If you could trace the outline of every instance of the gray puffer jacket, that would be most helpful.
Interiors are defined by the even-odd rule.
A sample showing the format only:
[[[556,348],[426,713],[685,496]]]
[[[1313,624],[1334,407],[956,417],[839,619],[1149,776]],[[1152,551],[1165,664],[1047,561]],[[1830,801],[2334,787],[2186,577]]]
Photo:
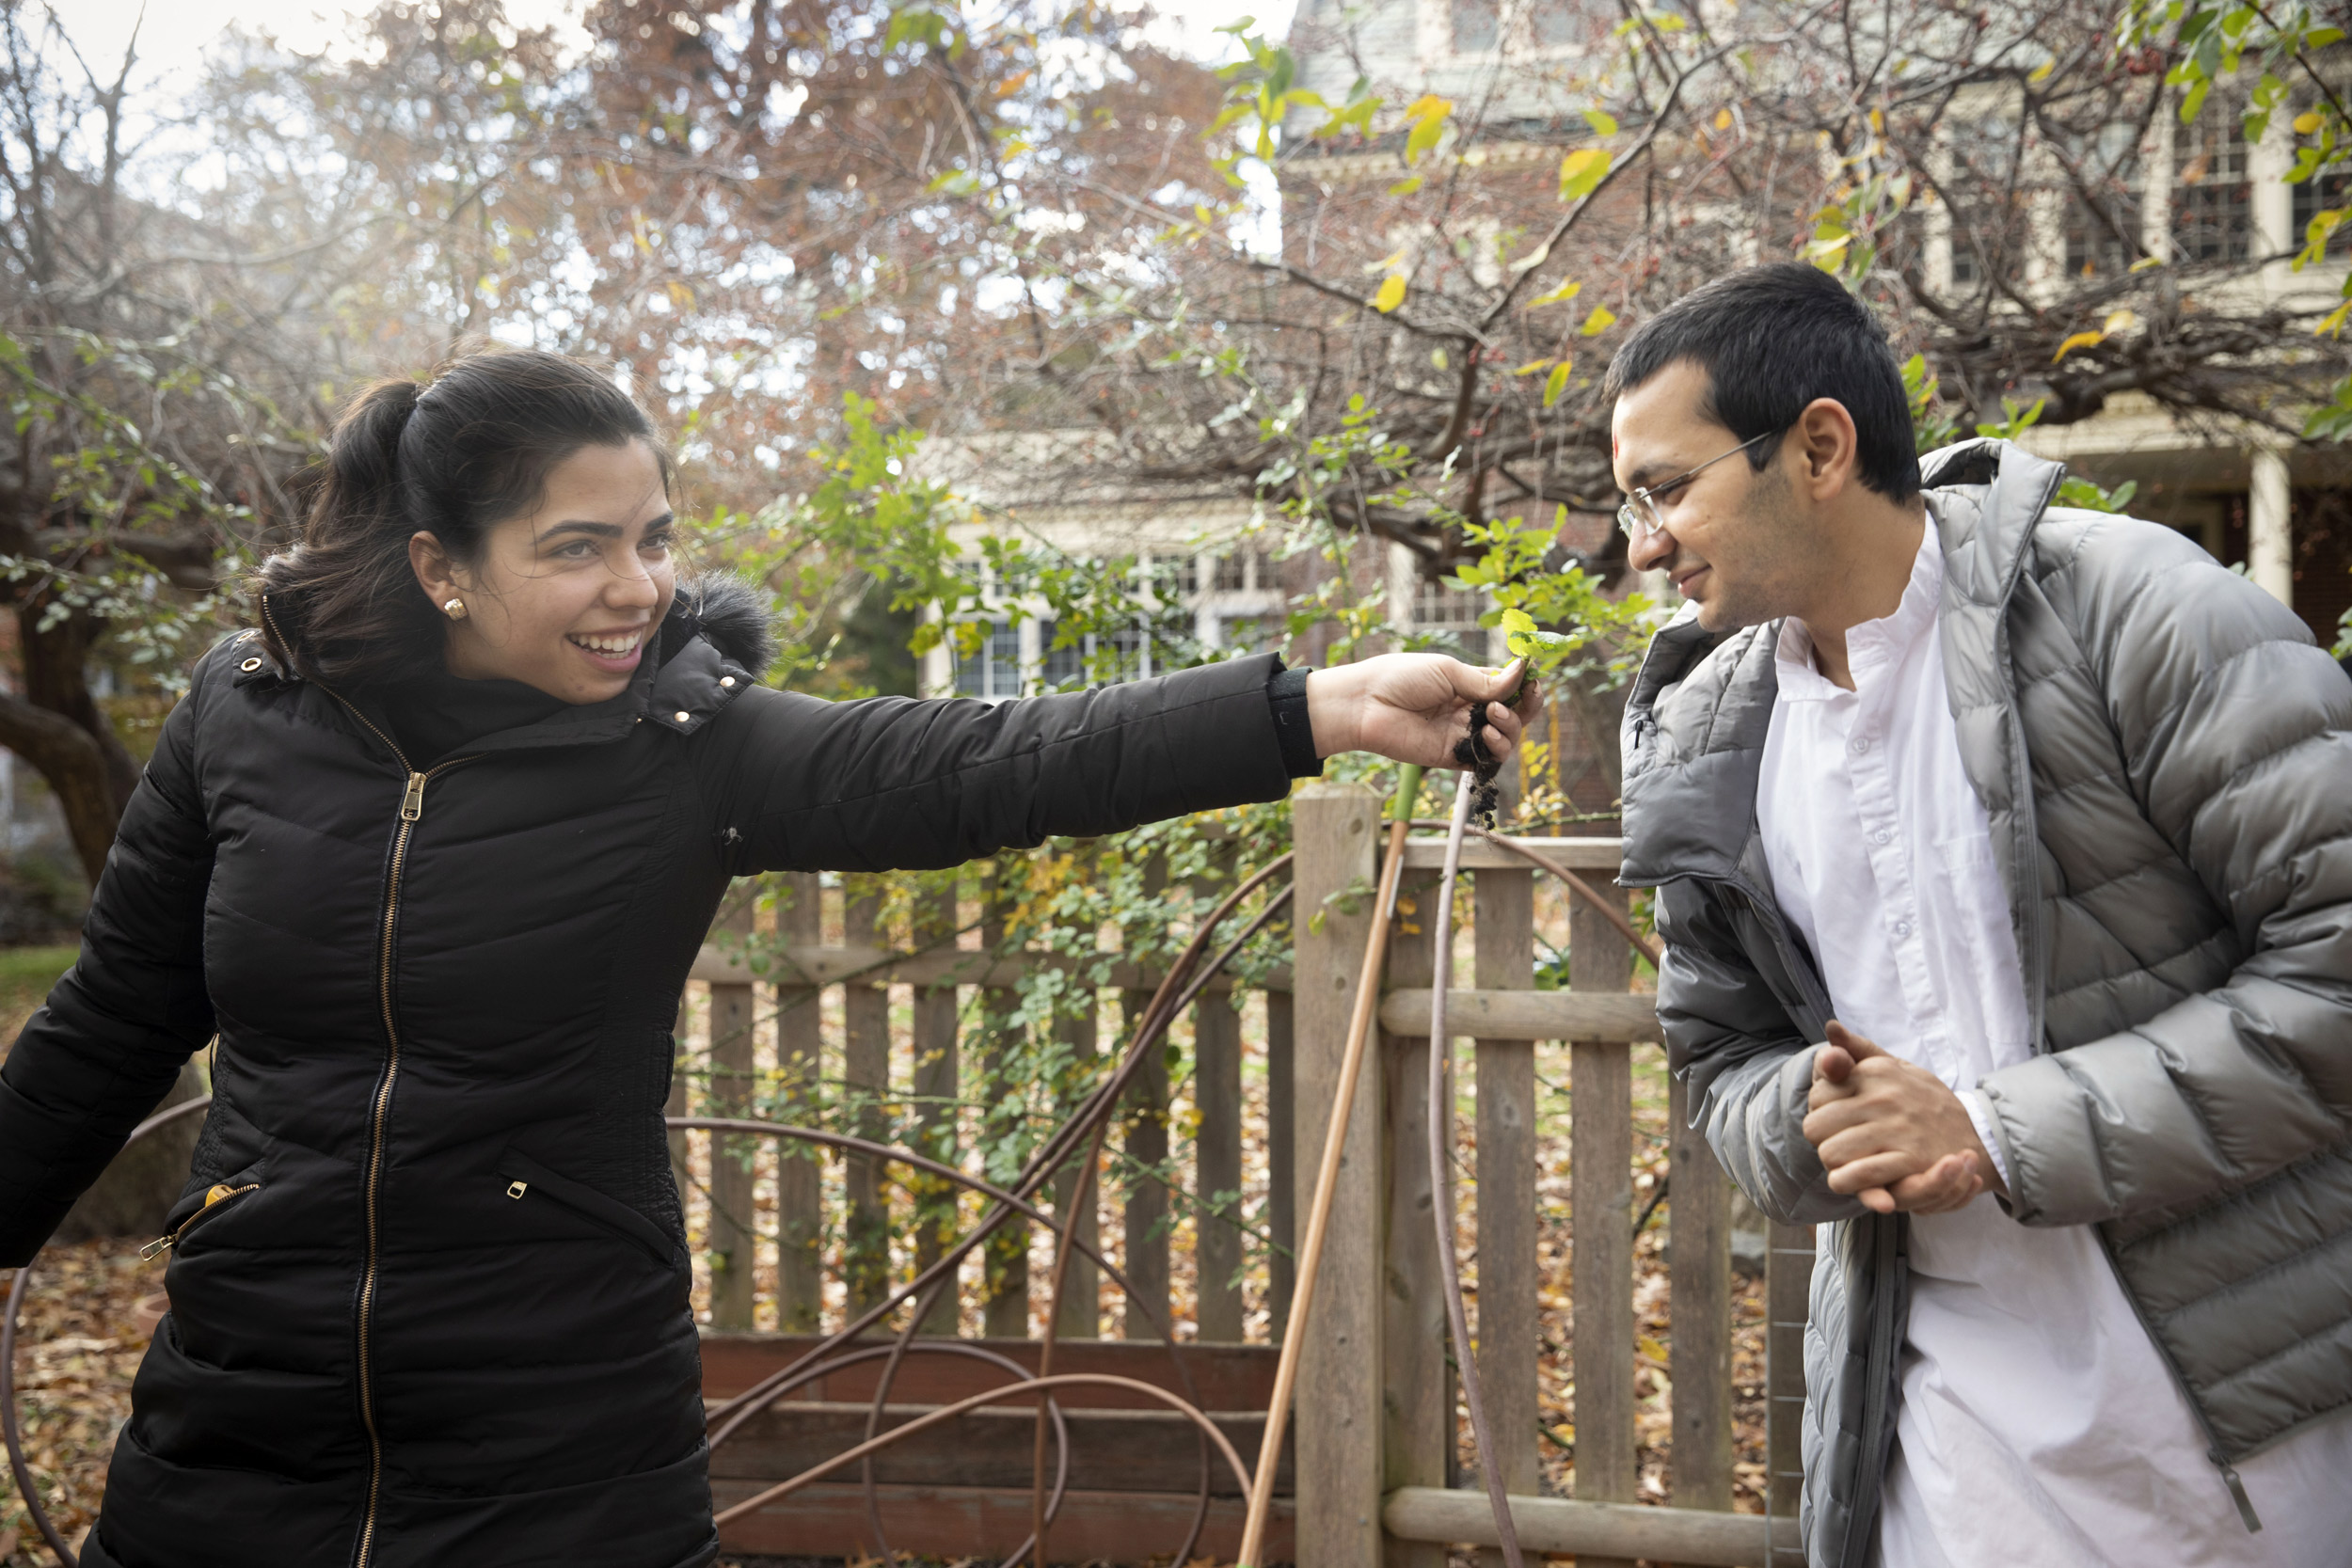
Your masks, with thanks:
[[[1989,815],[2040,1053],[1983,1080],[2022,1224],[2095,1225],[2122,1283],[2196,1413],[2222,1477],[2255,1527],[2232,1465],[2352,1402],[2352,686],[2293,614],[2168,528],[2050,505],[2063,469],[2006,442],[1947,448],[1922,465],[1947,567],[1939,630],[1964,767]],[[1656,886],[1658,927],[1668,946],[1658,992],[1671,1059],[1721,1161],[1757,1205],[1784,1223],[1830,1223],[1816,1262],[1807,1345],[1803,1530],[1814,1568],[1864,1568],[1875,1552],[1879,1493],[1892,1437],[1908,1297],[1906,1217],[1878,1217],[1833,1192],[1800,1123],[1829,1002],[1815,962],[1779,912],[1756,826],[1756,784],[1776,689],[1774,624],[1714,638],[1686,620],[1659,634],[1640,673],[1625,722],[1625,883]]]

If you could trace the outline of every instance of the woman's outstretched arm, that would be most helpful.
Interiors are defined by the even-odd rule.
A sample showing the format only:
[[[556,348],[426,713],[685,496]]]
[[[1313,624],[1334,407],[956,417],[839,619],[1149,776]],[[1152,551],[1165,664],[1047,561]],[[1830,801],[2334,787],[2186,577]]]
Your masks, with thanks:
[[[192,750],[200,695],[193,691],[173,712],[123,817],[84,925],[80,956],[24,1028],[0,1070],[0,1267],[24,1265],[119,1149],[131,1130],[157,1106],[186,1060],[211,1038],[215,1023],[203,971],[202,918],[214,851],[193,779]]]
[[[1277,720],[1278,658],[1269,654],[1082,692],[1002,702],[885,698],[840,703],[762,689],[746,693],[711,730],[701,764],[725,856],[736,874],[772,869],[885,870],[942,867],[1057,835],[1093,836],[1183,814],[1281,798],[1302,768],[1296,736],[1287,751]],[[1359,747],[1423,765],[1445,764],[1467,733],[1470,704],[1508,696],[1518,680],[1434,655],[1396,655],[1310,674],[1304,689],[1314,758]],[[1517,717],[1496,707],[1485,739],[1499,756],[1519,738]]]

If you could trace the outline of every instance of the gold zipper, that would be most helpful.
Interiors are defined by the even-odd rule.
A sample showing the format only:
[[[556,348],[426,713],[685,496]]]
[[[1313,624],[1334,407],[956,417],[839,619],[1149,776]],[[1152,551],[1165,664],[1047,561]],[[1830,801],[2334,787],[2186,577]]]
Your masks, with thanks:
[[[144,1260],[149,1260],[174,1247],[192,1226],[211,1212],[215,1206],[260,1188],[257,1182],[234,1187],[225,1184],[215,1184],[209,1189],[203,1205],[170,1232],[142,1246],[139,1256]]]
[[[311,683],[340,703],[389,749],[406,776],[382,906],[378,972],[379,1005],[387,1040],[386,1063],[372,1107],[369,1154],[364,1193],[366,1249],[359,1301],[358,1378],[361,1413],[370,1450],[370,1474],[362,1529],[351,1568],[370,1568],[381,1495],[382,1446],[373,1405],[372,1366],[372,1316],[380,1261],[377,1207],[388,1113],[400,1065],[400,1040],[392,999],[391,967],[402,877],[410,837],[422,814],[426,784],[438,774],[476,759],[470,756],[446,760],[422,772],[414,768],[398,744],[352,703],[322,683]],[[273,635],[284,646],[264,596],[261,609]]]

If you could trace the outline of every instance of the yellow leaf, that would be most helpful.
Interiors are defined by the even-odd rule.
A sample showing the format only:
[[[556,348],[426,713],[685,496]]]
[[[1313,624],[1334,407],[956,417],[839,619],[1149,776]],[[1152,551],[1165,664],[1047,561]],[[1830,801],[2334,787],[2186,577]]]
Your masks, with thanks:
[[[1713,120],[1713,125],[1716,130],[1721,131],[1730,129],[1733,123],[1733,117],[1728,108],[1719,110]]]
[[[1515,368],[1511,373],[1515,376],[1524,376],[1546,369],[1555,363],[1552,358],[1548,357],[1528,362]]]
[[[2105,341],[2106,333],[2098,330],[2086,330],[2070,336],[2062,341],[2053,357],[2053,363],[2062,361],[2068,354],[2076,349],[2092,347]]]
[[[2160,257],[2149,256],[2135,261],[2128,270],[2134,274],[2146,270],[2162,266],[2164,262]]]
[[[1612,154],[1605,150],[1586,148],[1571,151],[1563,161],[1560,171],[1560,197],[1565,200],[1578,200],[1589,195],[1606,174],[1611,165]]]
[[[2045,61],[2027,75],[2028,85],[2038,85],[2049,78],[2054,71],[2057,61],[2054,57]]]
[[[1412,194],[1420,189],[1423,182],[1423,177],[1415,174],[1390,186],[1388,194],[1394,196],[1404,196]]]
[[[1450,116],[1453,106],[1448,100],[1433,95],[1424,95],[1406,109],[1406,118],[1411,125],[1405,150],[1406,161],[1414,162],[1435,146],[1442,135],[1446,119]]]
[[[1383,281],[1373,301],[1375,309],[1383,313],[1392,312],[1403,303],[1406,291],[1406,282],[1402,275],[1392,274]]]
[[[1662,1367],[1669,1364],[1669,1354],[1665,1346],[1653,1337],[1641,1336],[1637,1338],[1637,1348],[1641,1354]]]
[[[1000,99],[1009,97],[1019,90],[1028,80],[1031,74],[1031,71],[1024,70],[1013,76],[999,84],[994,89],[994,96]]]
[[[2352,316],[2352,301],[2347,301],[2320,321],[2313,328],[2314,335],[2329,336],[2340,335],[2346,323],[2347,316]]]
[[[1587,337],[1597,336],[1616,321],[1616,316],[1604,306],[1596,306],[1580,329],[1580,335]]]
[[[2318,131],[2324,123],[2324,117],[2316,111],[2307,111],[2296,117],[2292,123],[2294,131],[2299,135],[2312,135]]]
[[[1573,361],[1564,359],[1552,369],[1546,382],[1543,404],[1548,408],[1554,404],[1565,391]]]
[[[1573,297],[1581,292],[1581,282],[1565,279],[1552,290],[1529,301],[1527,307],[1531,309],[1564,301]]]
[[[1597,135],[1608,136],[1617,135],[1619,124],[1613,117],[1601,110],[1588,109],[1583,112],[1583,118]]]
[[[2109,334],[2132,330],[2140,325],[2136,313],[2127,307],[2110,312],[2103,324],[2103,330]]]
[[[1368,274],[1395,272],[1403,266],[1406,259],[1406,250],[1401,248],[1390,256],[1366,265],[1363,270]]]

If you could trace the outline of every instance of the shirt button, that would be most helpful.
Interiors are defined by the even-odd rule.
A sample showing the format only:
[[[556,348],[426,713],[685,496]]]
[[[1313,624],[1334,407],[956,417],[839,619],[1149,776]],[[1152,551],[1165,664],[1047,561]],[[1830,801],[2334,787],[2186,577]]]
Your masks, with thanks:
[[[1856,738],[1851,742],[1851,750],[1857,754],[1867,752],[1870,742],[1866,738]]]
[[[691,716],[689,712],[681,710],[674,713],[674,721],[681,724],[690,721]]]
[[[1899,938],[1907,938],[1912,930],[1909,922],[1899,921],[1895,925],[1895,934]]]
[[[1891,831],[1884,829],[1881,829],[1874,832],[1873,838],[1876,843],[1883,845],[1889,842],[1891,838]]]

